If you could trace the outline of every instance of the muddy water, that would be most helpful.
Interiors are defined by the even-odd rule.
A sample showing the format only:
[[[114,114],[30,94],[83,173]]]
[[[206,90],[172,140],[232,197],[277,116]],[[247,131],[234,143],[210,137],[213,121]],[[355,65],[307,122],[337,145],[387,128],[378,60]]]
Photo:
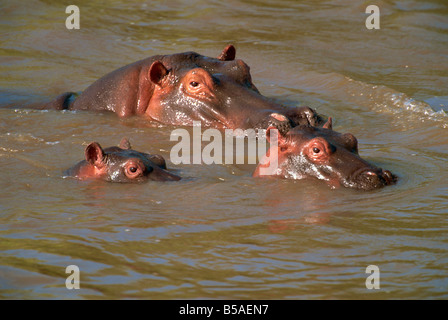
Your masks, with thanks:
[[[375,1],[381,11],[380,30],[366,30],[365,3],[349,1],[263,1],[256,3],[235,1],[134,1],[78,1],[81,12],[81,30],[66,30],[65,2],[28,0],[26,6],[16,1],[0,2],[0,102],[13,108],[0,108],[0,298],[95,298],[196,299],[207,298],[246,299],[398,299],[448,299],[448,114],[448,6],[445,1]],[[64,91],[80,91],[105,73],[147,56],[192,50],[215,57],[228,42],[237,46],[237,56],[250,64],[254,82],[262,93],[290,105],[307,104],[334,118],[336,131],[353,133],[359,138],[361,156],[399,175],[399,184],[369,193],[344,189],[331,190],[322,182],[251,179],[252,165],[172,165],[168,154],[175,143],[168,140],[174,127],[153,125],[135,118],[121,120],[115,115],[84,112],[37,111],[20,108],[29,103],[44,101]],[[85,145],[94,140],[105,146],[116,145],[124,135],[130,138],[135,149],[164,155],[172,171],[184,177],[181,182],[132,185],[77,181],[61,177],[64,170],[82,158]],[[81,272],[81,290],[66,290],[65,267],[76,264]],[[380,270],[380,290],[368,290],[365,285],[367,265],[377,265]]]

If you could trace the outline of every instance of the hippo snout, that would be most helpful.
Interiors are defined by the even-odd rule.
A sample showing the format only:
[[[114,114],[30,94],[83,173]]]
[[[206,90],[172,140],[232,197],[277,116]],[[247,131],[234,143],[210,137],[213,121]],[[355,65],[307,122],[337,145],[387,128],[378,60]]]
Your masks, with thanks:
[[[357,171],[354,176],[354,186],[361,189],[370,190],[379,188],[390,185],[395,184],[398,178],[388,170],[384,170],[380,168],[364,168]]]

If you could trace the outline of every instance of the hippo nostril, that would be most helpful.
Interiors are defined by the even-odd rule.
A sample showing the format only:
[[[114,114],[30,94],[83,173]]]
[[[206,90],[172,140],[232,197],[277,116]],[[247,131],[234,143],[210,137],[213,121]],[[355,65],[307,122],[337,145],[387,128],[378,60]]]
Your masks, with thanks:
[[[386,170],[382,171],[382,176],[388,186],[389,185],[394,184],[396,182],[396,178],[390,171]]]
[[[360,188],[367,189],[375,189],[384,186],[392,184],[392,180],[388,173],[379,168],[375,168],[369,167],[371,168],[362,168],[356,171],[353,176],[353,180],[355,184]]]
[[[381,171],[376,170],[372,168],[364,168],[357,170],[353,175],[353,176],[355,180],[364,180],[368,179],[369,181],[373,181],[380,180],[381,178]]]

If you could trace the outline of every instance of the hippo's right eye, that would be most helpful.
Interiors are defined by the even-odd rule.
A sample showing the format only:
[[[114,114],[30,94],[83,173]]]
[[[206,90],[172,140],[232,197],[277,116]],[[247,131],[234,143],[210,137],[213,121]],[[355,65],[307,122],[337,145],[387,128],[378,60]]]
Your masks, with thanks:
[[[317,137],[313,139],[305,146],[305,152],[309,159],[313,162],[317,164],[321,164],[326,162],[327,160],[328,162],[329,157],[332,152],[332,148],[330,144],[324,139],[320,137]]]
[[[199,86],[199,83],[195,81],[191,81],[190,84],[190,86],[195,87]]]
[[[134,179],[142,175],[143,175],[144,169],[144,165],[138,162],[139,161],[130,160],[125,166],[125,174],[128,178],[133,179]]]

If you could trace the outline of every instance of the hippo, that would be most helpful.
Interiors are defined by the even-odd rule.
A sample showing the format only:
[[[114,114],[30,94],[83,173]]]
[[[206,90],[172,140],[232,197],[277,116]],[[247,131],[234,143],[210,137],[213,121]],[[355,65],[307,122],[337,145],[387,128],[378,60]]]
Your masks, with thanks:
[[[149,180],[160,181],[177,181],[182,178],[167,171],[165,159],[159,155],[153,155],[136,151],[132,149],[128,139],[123,138],[120,143],[119,147],[111,147],[104,149],[97,142],[93,142],[88,145],[85,150],[85,158],[87,159],[80,162],[65,172],[65,176],[69,176],[77,178],[81,180],[90,179],[98,179],[113,182],[141,182]]]
[[[340,186],[365,190],[371,190],[394,184],[397,180],[396,176],[389,171],[377,167],[369,163],[360,157],[358,153],[358,143],[356,137],[349,133],[342,134],[332,130],[332,117],[321,127],[315,127],[308,125],[301,125],[294,127],[285,126],[281,127],[271,126],[266,130],[266,139],[271,142],[271,146],[254,171],[253,177],[268,176],[292,179],[317,178],[324,181],[334,189]],[[274,115],[279,123],[289,121],[282,115]],[[275,162],[276,166],[271,166],[269,161]],[[276,163],[275,155],[278,155]]]
[[[273,112],[283,114],[290,121],[292,126],[305,124],[314,126],[323,124],[323,118],[316,111],[306,106],[296,107],[287,107],[263,96],[252,82],[249,65],[239,59],[235,59],[237,49],[232,45],[228,45],[217,58],[207,57],[194,52],[187,52],[168,55],[156,55],[125,66],[110,73],[97,80],[79,95],[72,92],[66,92],[40,108],[42,109],[112,111],[122,117],[134,115],[143,116],[163,124],[192,126],[194,121],[201,121],[203,126],[233,129],[266,129],[268,116]]]

